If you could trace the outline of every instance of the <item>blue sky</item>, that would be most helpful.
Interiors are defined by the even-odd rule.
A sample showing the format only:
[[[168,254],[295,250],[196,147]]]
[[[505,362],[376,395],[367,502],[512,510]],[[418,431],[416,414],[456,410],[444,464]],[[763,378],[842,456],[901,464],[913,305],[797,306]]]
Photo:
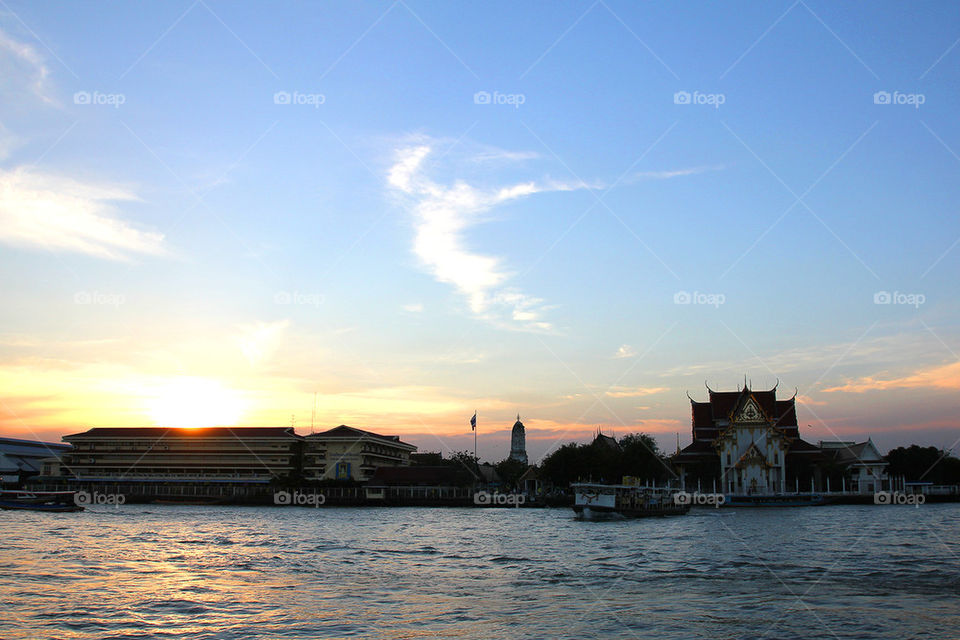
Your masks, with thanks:
[[[156,406],[179,404],[177,416],[201,413],[212,423],[308,425],[316,392],[319,422],[402,433],[424,450],[472,447],[467,420],[477,408],[487,437],[480,456],[499,460],[514,413],[529,425],[532,457],[595,429],[654,432],[665,447],[689,439],[687,392],[735,388],[746,373],[756,385],[798,389],[807,440],[872,437],[884,448],[915,441],[949,447],[960,437],[953,406],[960,378],[956,291],[960,231],[959,18],[950,3],[692,3],[681,6],[622,3],[226,3],[206,1],[149,4],[10,2],[0,6],[0,274],[0,374],[7,389],[1,420],[9,433],[52,437],[84,427],[175,422]]]

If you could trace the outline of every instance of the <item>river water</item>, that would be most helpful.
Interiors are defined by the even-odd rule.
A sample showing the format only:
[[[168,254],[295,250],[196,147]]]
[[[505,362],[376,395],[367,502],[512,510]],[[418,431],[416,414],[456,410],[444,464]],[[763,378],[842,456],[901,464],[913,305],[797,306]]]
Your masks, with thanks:
[[[716,638],[960,638],[960,504],[918,506],[833,506],[767,510],[699,508],[684,517],[606,522],[578,522],[567,509],[279,508],[129,505],[92,507],[74,515],[0,511],[0,638],[5,640],[159,638],[219,639],[258,638]]]

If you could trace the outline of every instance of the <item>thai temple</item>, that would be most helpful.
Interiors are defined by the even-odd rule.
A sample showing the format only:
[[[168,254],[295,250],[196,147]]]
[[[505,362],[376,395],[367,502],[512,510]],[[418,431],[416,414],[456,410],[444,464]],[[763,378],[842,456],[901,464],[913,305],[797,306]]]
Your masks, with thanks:
[[[680,474],[682,485],[690,489],[714,490],[734,494],[775,493],[809,488],[812,480],[818,476],[818,467],[823,457],[821,448],[802,439],[798,427],[795,398],[777,399],[777,386],[769,390],[751,390],[746,380],[742,389],[728,392],[714,391],[708,387],[707,402],[699,402],[690,397],[692,420],[692,443],[675,455],[673,461]]]
[[[525,428],[518,413],[517,420],[512,428],[511,443],[511,448],[509,456],[510,460],[518,461],[528,465],[528,459],[525,447]]]

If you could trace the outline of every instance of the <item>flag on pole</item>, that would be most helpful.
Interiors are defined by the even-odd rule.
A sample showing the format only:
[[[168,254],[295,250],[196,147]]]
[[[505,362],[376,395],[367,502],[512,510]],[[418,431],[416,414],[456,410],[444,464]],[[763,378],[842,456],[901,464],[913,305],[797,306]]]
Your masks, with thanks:
[[[470,420],[471,428],[473,432],[476,428],[477,414],[475,410],[475,413]]]

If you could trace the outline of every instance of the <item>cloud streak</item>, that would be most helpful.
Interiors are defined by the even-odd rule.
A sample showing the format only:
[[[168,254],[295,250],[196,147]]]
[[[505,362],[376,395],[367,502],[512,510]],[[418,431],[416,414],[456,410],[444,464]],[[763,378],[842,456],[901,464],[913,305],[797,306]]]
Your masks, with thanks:
[[[543,318],[544,301],[507,285],[511,276],[500,257],[473,252],[466,248],[464,238],[467,229],[478,223],[480,214],[504,203],[541,193],[578,190],[588,186],[583,184],[556,182],[539,183],[531,181],[493,188],[478,187],[460,179],[444,186],[424,176],[424,161],[435,150],[430,142],[402,148],[396,151],[394,162],[388,173],[388,184],[409,197],[415,225],[414,252],[437,281],[454,286],[466,298],[472,313],[490,320],[509,320],[507,325],[528,330],[550,331],[554,327]]]
[[[833,387],[822,390],[826,392],[837,392],[860,393],[900,388],[930,388],[955,390],[960,389],[960,362],[953,363],[920,370],[906,376],[883,379],[872,377],[864,377]]]
[[[605,396],[616,398],[640,397],[662,393],[671,390],[667,387],[639,387],[635,388],[621,387],[615,387],[605,392]]]
[[[50,72],[43,57],[30,45],[12,39],[2,30],[0,30],[0,68],[2,77],[6,78],[8,82],[24,83],[36,97],[48,104],[56,104],[50,93],[48,79]]]
[[[674,170],[640,172],[634,175],[634,181],[647,180],[668,180],[673,178],[689,176],[707,172],[723,170],[724,166],[703,166]]]
[[[134,194],[124,189],[110,186],[82,183],[68,178],[21,169],[9,171],[0,170],[0,241],[9,245],[79,253],[110,260],[128,260],[131,254],[161,255],[165,253],[162,233],[136,229],[118,217],[113,202],[138,200]]]

